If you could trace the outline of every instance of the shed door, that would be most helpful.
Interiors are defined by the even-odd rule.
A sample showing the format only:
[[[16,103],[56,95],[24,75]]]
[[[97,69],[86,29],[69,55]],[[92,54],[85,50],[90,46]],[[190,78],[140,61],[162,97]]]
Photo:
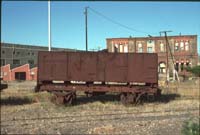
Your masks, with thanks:
[[[15,72],[15,80],[26,80],[26,72]]]

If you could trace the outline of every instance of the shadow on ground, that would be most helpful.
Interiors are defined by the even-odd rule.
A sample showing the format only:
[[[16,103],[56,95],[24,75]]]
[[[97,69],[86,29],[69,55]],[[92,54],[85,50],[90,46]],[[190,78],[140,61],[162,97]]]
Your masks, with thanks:
[[[30,104],[34,102],[30,99],[26,97],[10,97],[6,98],[1,98],[1,106],[4,105],[19,105]]]
[[[178,94],[163,94],[159,96],[155,99],[156,102],[160,102],[167,103],[173,100],[177,100],[175,99],[182,97]]]
[[[120,103],[120,99],[119,95],[106,94],[104,95],[89,97],[84,96],[78,97],[77,96],[76,105],[78,105],[85,104],[94,102],[99,101],[103,103],[110,102]],[[180,95],[176,94],[164,94],[157,97],[151,96],[145,96],[141,97],[141,101],[143,101],[140,103],[152,103],[156,102],[163,103],[167,103],[171,101],[176,100],[176,98],[180,98]]]
[[[103,103],[110,102],[119,102],[119,95],[109,94],[104,94],[106,95],[101,95],[89,97],[85,96],[77,97],[76,101],[76,105],[78,105],[90,103],[94,102],[99,101]]]

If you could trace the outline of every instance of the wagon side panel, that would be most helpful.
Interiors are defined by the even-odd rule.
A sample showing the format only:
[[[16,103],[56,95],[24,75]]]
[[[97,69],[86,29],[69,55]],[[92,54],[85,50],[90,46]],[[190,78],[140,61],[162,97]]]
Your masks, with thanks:
[[[39,59],[38,60],[38,79],[41,81],[47,81],[51,80],[52,76],[51,67],[51,57],[52,57],[50,53],[48,52],[39,52],[38,55]]]
[[[158,67],[157,58],[157,54],[144,54],[144,78],[145,82],[150,83],[157,83],[158,81]]]
[[[144,82],[144,77],[143,68],[143,64],[144,58],[142,54],[128,54],[128,76],[127,74],[128,78],[128,82]]]
[[[105,70],[105,81],[108,82],[127,82],[127,75],[128,63],[127,54],[120,54],[114,53],[110,53],[107,58]]]
[[[63,52],[50,52],[52,53],[46,52],[40,52],[38,56],[39,56],[39,69],[38,67],[39,73],[39,80],[45,81],[60,80],[66,80],[67,78],[67,54]]]
[[[84,81],[88,81],[86,82],[90,81],[92,82],[93,81],[97,81],[97,71],[98,73],[97,68],[97,53],[89,52],[91,53],[81,53],[81,75],[80,73],[81,77],[80,78]]]
[[[81,75],[80,77],[81,73],[81,57],[80,53],[76,52],[78,53],[68,53],[68,80],[71,81],[81,81]]]

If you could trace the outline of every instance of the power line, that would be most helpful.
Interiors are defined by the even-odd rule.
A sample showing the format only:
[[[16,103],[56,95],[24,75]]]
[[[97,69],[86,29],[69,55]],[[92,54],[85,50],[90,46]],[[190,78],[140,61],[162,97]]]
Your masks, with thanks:
[[[135,29],[120,23],[110,18],[95,10],[89,7],[88,6],[89,9],[98,15],[111,22],[122,27],[127,29],[131,31],[137,32],[144,33],[148,35],[151,35],[149,33]]]

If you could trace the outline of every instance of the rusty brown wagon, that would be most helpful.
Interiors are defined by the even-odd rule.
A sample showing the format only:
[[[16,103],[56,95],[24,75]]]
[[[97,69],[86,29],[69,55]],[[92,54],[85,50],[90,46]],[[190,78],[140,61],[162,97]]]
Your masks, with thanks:
[[[94,94],[110,92],[116,92],[120,94],[120,100],[124,103],[132,103],[138,101],[142,95],[155,95],[159,93],[158,86],[158,65],[157,61],[158,57],[156,53],[118,53],[96,52],[55,52],[41,51],[38,55],[38,77],[36,91],[44,91],[44,90],[52,92],[56,95],[56,102],[64,102],[68,104],[73,103],[76,98],[76,91],[83,91],[88,94]]]
[[[3,78],[1,76],[0,78],[0,83],[1,81],[0,87],[0,91],[4,90],[2,89],[7,89],[8,88],[8,84],[6,83],[2,83]]]

